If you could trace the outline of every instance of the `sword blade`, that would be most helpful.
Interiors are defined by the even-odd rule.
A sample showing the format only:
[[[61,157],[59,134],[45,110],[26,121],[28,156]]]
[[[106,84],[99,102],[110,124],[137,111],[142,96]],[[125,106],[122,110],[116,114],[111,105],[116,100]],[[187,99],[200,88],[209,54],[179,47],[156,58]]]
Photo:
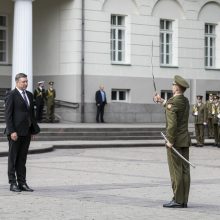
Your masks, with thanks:
[[[153,82],[154,89],[155,93],[157,93],[156,90],[157,92],[156,85],[153,71],[153,42],[152,40],[151,53],[151,70]]]
[[[171,149],[182,159],[187,163],[193,167],[193,168],[197,167],[189,161],[184,157],[173,147]],[[166,142],[168,142],[168,140],[164,134],[163,133],[162,131],[161,134]]]

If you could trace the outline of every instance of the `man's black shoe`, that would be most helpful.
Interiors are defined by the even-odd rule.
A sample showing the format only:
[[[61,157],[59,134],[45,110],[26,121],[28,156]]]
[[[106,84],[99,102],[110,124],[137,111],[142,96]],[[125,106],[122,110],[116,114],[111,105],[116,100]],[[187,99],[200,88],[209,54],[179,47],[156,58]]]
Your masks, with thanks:
[[[187,203],[183,203],[183,208],[187,208],[187,206],[188,208]]]
[[[10,191],[17,192],[21,192],[21,190],[17,185],[16,183],[12,183],[10,186]]]
[[[19,189],[22,191],[32,192],[35,190],[31,189],[26,183],[24,184],[19,184]]]
[[[163,207],[168,208],[187,208],[183,206],[185,205],[183,204],[181,204],[176,202],[172,200],[172,201],[166,204],[163,204]],[[186,206],[188,205],[186,204],[185,204]]]

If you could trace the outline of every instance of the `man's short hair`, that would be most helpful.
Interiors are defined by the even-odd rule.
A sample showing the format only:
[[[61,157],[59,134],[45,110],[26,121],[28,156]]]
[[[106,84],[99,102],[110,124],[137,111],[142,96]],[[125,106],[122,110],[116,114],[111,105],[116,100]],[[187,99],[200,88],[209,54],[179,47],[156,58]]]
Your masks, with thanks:
[[[16,82],[19,81],[20,78],[27,78],[27,75],[23,73],[19,73],[15,76],[15,80]]]

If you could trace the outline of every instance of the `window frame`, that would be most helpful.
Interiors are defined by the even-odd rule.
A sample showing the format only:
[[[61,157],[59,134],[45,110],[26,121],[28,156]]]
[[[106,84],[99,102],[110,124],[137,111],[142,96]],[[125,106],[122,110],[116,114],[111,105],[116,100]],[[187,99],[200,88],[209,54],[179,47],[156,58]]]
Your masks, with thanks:
[[[128,89],[112,89],[111,92],[111,101],[114,102],[123,102],[124,103],[129,102],[129,94],[130,90]],[[125,92],[125,100],[120,100],[119,97],[120,97],[119,94],[121,92]],[[116,92],[116,98],[114,101],[112,98],[112,92]]]
[[[204,64],[205,68],[216,68],[216,34],[216,26],[218,25],[211,23],[205,23],[204,30]],[[210,28],[211,26],[214,31],[211,34],[210,32]],[[208,32],[206,32],[206,25],[208,28]],[[212,55],[210,55],[211,53],[211,48],[212,50]],[[211,45],[211,41],[212,43],[214,45]]]
[[[127,52],[129,50],[127,47],[127,40],[128,42],[127,35],[127,31],[128,33],[127,26],[127,17],[126,15],[116,14],[111,14],[111,21],[110,40],[110,51],[111,63],[114,64],[126,64],[128,63]],[[119,18],[122,18],[122,25],[118,24]],[[114,17],[115,19],[115,24],[112,23]],[[115,38],[113,38],[113,32],[115,32]],[[120,61],[119,55],[121,52],[121,59]],[[121,49],[119,48],[120,46],[120,41],[121,43]],[[121,33],[121,40],[120,37],[120,31]],[[112,47],[116,46],[115,47],[115,48]]]
[[[169,19],[160,19],[160,65],[163,66],[173,66],[174,52],[173,50],[174,46],[173,38],[174,36],[173,25],[174,27],[174,21]],[[161,22],[163,22],[163,30],[161,27]],[[168,23],[170,28],[166,28],[166,27]],[[167,41],[169,35],[169,39],[167,43]],[[167,47],[168,44],[168,49]],[[169,63],[168,61],[169,58]]]
[[[161,90],[160,94],[161,94],[161,98],[165,99],[166,100],[167,100],[173,96],[172,90]],[[164,97],[162,94],[162,93],[164,93]],[[171,95],[168,95],[169,94]]]
[[[6,31],[5,32],[5,40],[0,40],[0,41],[5,42],[5,50],[3,50],[1,51],[0,49],[0,52],[5,53],[5,60],[3,61],[0,60],[0,65],[3,64],[8,64],[8,16],[4,14],[0,14],[1,17],[5,17],[6,21],[6,22],[5,26],[0,26],[0,30]]]

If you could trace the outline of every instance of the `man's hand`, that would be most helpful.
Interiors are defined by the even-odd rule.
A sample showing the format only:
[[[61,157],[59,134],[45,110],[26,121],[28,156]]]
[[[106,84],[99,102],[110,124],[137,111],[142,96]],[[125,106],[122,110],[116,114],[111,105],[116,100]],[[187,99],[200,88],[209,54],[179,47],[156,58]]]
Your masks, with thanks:
[[[154,98],[153,96],[153,101],[156,103],[163,103],[164,99],[163,100],[159,94],[155,94]]]
[[[16,132],[13,132],[13,134],[12,132],[10,136],[13,141],[17,141],[18,137]]]

